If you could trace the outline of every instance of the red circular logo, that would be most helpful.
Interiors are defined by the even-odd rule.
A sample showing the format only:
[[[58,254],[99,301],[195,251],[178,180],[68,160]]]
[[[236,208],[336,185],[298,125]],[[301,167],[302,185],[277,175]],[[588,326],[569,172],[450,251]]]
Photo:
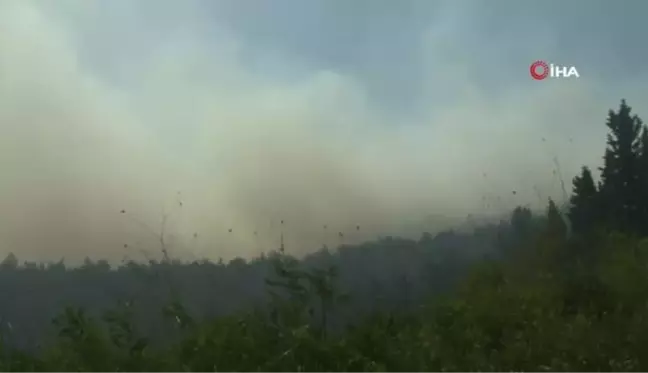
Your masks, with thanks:
[[[547,63],[543,61],[539,60],[537,61],[536,61],[530,65],[530,73],[531,77],[535,80],[542,80],[546,78],[549,74],[549,67]]]

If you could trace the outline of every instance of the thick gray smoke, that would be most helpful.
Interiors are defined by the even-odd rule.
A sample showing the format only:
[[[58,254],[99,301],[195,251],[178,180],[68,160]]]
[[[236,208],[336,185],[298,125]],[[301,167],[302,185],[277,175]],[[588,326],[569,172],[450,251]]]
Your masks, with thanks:
[[[209,18],[201,1],[63,1],[0,0],[0,245],[2,253],[13,251],[22,259],[52,260],[91,257],[142,259],[143,251],[158,256],[162,217],[167,215],[165,243],[174,257],[248,257],[278,246],[282,229],[288,252],[302,253],[326,244],[332,246],[388,234],[418,235],[464,219],[467,214],[499,213],[519,203],[539,204],[548,197],[562,198],[552,158],[559,158],[566,183],[583,163],[596,165],[604,138],[603,115],[624,95],[631,101],[636,89],[600,94],[601,83],[583,67],[578,81],[531,82],[526,72],[533,53],[557,54],[549,47],[516,55],[513,41],[502,39],[476,51],[478,43],[464,41],[473,14],[452,2],[429,19],[415,57],[403,54],[402,59],[417,58],[423,68],[418,96],[422,109],[411,115],[385,108],[371,98],[371,87],[364,79],[335,68],[313,68],[298,55],[252,43],[228,24]],[[491,88],[478,85],[469,72],[483,63],[472,58],[488,48],[498,57],[500,77]],[[229,1],[220,1],[221,11],[244,12]],[[550,42],[556,35],[544,34]]]

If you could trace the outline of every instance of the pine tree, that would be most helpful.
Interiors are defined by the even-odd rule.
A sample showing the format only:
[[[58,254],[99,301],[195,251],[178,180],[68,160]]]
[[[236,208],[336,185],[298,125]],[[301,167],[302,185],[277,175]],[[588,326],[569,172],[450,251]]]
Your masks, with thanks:
[[[553,237],[560,239],[565,239],[567,232],[567,227],[554,201],[550,198],[548,203],[547,212],[547,232]]]
[[[514,234],[517,239],[522,240],[528,238],[531,231],[532,225],[532,214],[531,210],[527,207],[518,206],[514,209],[512,213],[510,222],[513,229]]]
[[[638,222],[639,232],[643,235],[648,235],[648,126],[643,125],[640,140],[639,173],[640,187],[639,191],[640,205],[640,219]]]
[[[636,232],[639,226],[641,208],[639,166],[641,120],[636,116],[631,116],[631,109],[623,99],[617,113],[610,109],[606,124],[610,131],[607,138],[607,147],[604,157],[604,165],[601,169],[601,186],[602,208],[605,214],[605,220],[610,227],[623,231]]]
[[[9,253],[1,263],[0,261],[0,269],[5,270],[12,270],[18,268],[19,262],[15,254],[13,253]]]
[[[572,195],[570,198],[570,208],[568,216],[571,223],[572,231],[575,233],[581,234],[589,232],[600,220],[600,209],[598,191],[594,182],[591,171],[588,167],[583,166],[581,170],[581,174],[573,179],[573,186]]]

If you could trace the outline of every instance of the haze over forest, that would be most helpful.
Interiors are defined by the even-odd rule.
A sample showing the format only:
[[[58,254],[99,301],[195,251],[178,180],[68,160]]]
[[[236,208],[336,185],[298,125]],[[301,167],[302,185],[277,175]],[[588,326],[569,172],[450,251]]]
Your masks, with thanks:
[[[87,256],[112,259],[141,258],[141,250],[157,250],[158,244],[142,222],[158,234],[161,215],[167,214],[171,255],[178,258],[253,256],[277,246],[282,219],[287,252],[298,254],[340,243],[338,232],[344,232],[345,244],[385,235],[417,236],[465,221],[467,217],[498,216],[518,205],[545,206],[548,196],[563,202],[559,173],[568,185],[582,165],[599,166],[606,133],[600,118],[624,96],[640,116],[648,113],[648,67],[643,49],[645,2],[625,0],[623,9],[608,1],[545,1],[542,8],[511,0],[395,1],[203,0],[167,1],[0,0],[0,227],[0,256],[13,251],[20,259],[80,261]],[[538,59],[578,67],[580,80],[531,81],[528,65]]]

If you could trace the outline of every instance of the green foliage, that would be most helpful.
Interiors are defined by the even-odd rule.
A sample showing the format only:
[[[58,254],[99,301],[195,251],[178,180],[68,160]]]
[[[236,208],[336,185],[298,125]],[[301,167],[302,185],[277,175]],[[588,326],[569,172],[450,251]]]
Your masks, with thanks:
[[[513,210],[511,218],[511,224],[514,232],[518,239],[523,240],[528,239],[533,227],[532,213],[529,208],[525,207],[518,206]]]
[[[589,230],[601,219],[607,228],[623,232],[638,234],[648,233],[646,226],[648,222],[648,160],[648,135],[646,127],[638,116],[632,114],[632,108],[622,99],[618,111],[610,110],[606,122],[609,132],[601,169],[601,179],[598,191],[593,191],[590,170],[585,168],[580,176],[574,179],[574,194],[572,198],[572,209],[570,214],[576,229],[581,232]]]
[[[280,254],[275,256],[275,273],[266,283],[273,299],[267,307],[209,320],[195,320],[178,304],[172,304],[164,310],[171,323],[184,331],[182,339],[166,347],[152,348],[129,321],[133,304],[125,303],[104,315],[102,323],[80,309],[68,308],[53,321],[59,334],[50,346],[31,356],[3,347],[0,369],[16,371],[401,371],[479,370],[483,371],[644,370],[648,365],[643,349],[648,340],[648,241],[613,233],[600,242],[600,255],[592,266],[578,266],[578,255],[572,257],[573,267],[568,271],[559,266],[544,266],[542,261],[484,262],[476,266],[455,295],[423,305],[416,311],[408,313],[378,313],[345,330],[328,330],[322,315],[332,313],[345,297],[337,292],[335,284],[336,271],[331,269],[304,270],[296,259]],[[542,246],[557,244],[552,240],[541,240],[526,249],[534,252],[557,251]],[[571,250],[573,243],[565,243],[560,250]]]
[[[547,230],[548,234],[554,237],[559,240],[564,240],[567,236],[567,227],[564,220],[555,203],[552,199],[549,199],[547,210]]]
[[[571,208],[568,214],[572,225],[572,230],[577,233],[587,233],[588,230],[600,222],[601,208],[598,193],[591,171],[588,167],[583,166],[580,174],[573,179],[573,193],[570,198]]]

